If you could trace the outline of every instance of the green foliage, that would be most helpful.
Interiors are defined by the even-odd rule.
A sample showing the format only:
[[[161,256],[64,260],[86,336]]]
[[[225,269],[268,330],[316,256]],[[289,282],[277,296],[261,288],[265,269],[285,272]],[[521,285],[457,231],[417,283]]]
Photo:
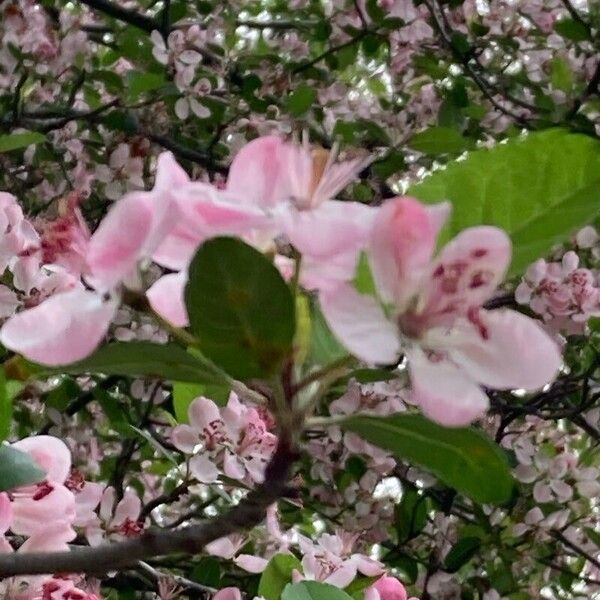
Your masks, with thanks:
[[[461,567],[474,557],[480,548],[481,544],[480,538],[476,537],[463,537],[454,544],[446,556],[444,562],[444,570],[451,573],[455,572]]]
[[[310,357],[313,362],[317,364],[326,364],[346,356],[347,352],[330,330],[320,309],[315,302],[312,312],[311,342]]]
[[[426,525],[428,513],[431,508],[429,500],[425,495],[421,494],[414,488],[409,487],[403,493],[401,502],[395,507],[395,525],[398,537],[398,543],[402,544],[413,538],[421,532]]]
[[[411,462],[431,472],[443,482],[480,503],[502,504],[510,499],[514,484],[506,457],[496,444],[481,432],[471,428],[445,428],[417,415],[400,414],[382,418],[362,416],[351,417],[340,424],[342,428],[356,433],[368,441],[393,453],[397,458]]]
[[[462,135],[455,129],[448,127],[439,126],[430,128],[416,134],[409,139],[407,143],[413,149],[423,153],[431,155],[446,154],[455,154],[460,153],[472,147],[472,141]]]
[[[0,492],[5,491],[9,491],[18,487],[35,483],[41,481],[45,478],[45,474],[28,454],[7,445],[0,445]]]
[[[352,597],[345,592],[334,586],[328,584],[311,581],[304,581],[296,584],[288,584],[283,591],[281,596],[281,600],[352,600]]]
[[[25,148],[33,144],[40,144],[46,140],[46,136],[38,132],[23,132],[0,136],[0,153],[8,152]]]
[[[238,239],[222,237],[209,240],[202,245],[191,262],[185,296],[192,331],[198,337],[200,351],[233,376],[242,379],[256,377],[267,377],[274,373],[285,358],[291,355],[295,330],[295,303],[289,288],[273,264],[261,253]]]
[[[291,115],[297,117],[302,115],[311,109],[316,99],[316,92],[315,88],[308,85],[302,85],[292,92],[286,99],[286,106]]]
[[[300,561],[294,556],[290,554],[277,554],[270,559],[259,580],[258,595],[262,597],[266,600],[279,600],[283,591],[287,584],[291,582],[292,578],[292,572],[295,569],[302,573],[302,567]]]
[[[102,347],[95,353],[87,359],[56,369],[34,365],[35,372],[39,375],[58,373],[80,374],[85,373],[97,373],[130,376],[142,376],[155,377],[174,381],[212,383],[222,383],[222,381],[209,371],[190,354],[180,347],[174,344],[156,344],[148,342],[114,342]]]
[[[549,252],[553,245],[564,241],[578,228],[590,222],[600,214],[600,141],[580,134],[572,134],[560,129],[553,129],[539,133],[531,133],[523,139],[515,139],[488,150],[474,151],[463,161],[453,163],[410,188],[409,193],[426,202],[452,201],[453,211],[444,238],[448,239],[467,227],[484,224],[500,226],[509,233],[513,242],[513,259],[510,271],[512,275],[519,274],[533,261]]]
[[[591,39],[591,37],[589,28],[582,23],[573,19],[566,18],[556,22],[554,26],[555,31],[564,37],[573,41],[578,42]]]

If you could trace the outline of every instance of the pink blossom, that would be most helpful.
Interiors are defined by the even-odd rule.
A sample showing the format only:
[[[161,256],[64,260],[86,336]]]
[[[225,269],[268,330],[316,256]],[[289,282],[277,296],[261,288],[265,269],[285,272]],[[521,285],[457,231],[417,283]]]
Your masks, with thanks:
[[[220,409],[215,403],[204,397],[197,398],[191,404],[188,412],[190,425],[179,425],[172,432],[173,443],[182,451],[193,455],[189,463],[192,474],[202,483],[213,483],[218,479],[220,471],[234,479],[261,482],[264,476],[264,469],[276,446],[276,436],[268,431],[266,423],[256,409],[245,407],[233,393],[226,406]]]
[[[214,595],[213,600],[242,600],[242,595],[239,589],[235,587],[227,587],[229,588],[224,588],[220,590]]]
[[[358,536],[341,532],[335,535],[329,534],[321,535],[316,544],[304,536],[299,535],[299,546],[303,555],[302,564],[304,577],[297,572],[295,579],[300,580],[304,578],[323,582],[343,588],[349,585],[359,573],[369,577],[377,576],[383,574],[383,564],[358,553],[352,553],[352,547]]]
[[[371,586],[367,590],[365,593],[365,600],[407,600],[408,596],[406,590],[400,581],[394,577],[384,575]]]
[[[23,535],[33,535],[45,529],[49,524],[56,523],[62,524],[71,531],[70,526],[75,518],[75,500],[71,491],[64,485],[69,475],[71,463],[71,456],[68,447],[60,440],[51,436],[40,435],[27,438],[14,443],[13,447],[29,454],[40,467],[46,472],[46,479],[39,483],[21,487],[11,491],[12,507],[11,530],[15,533]]]
[[[479,385],[497,389],[523,388],[533,390],[551,381],[560,366],[560,355],[555,344],[535,321],[517,312],[508,310],[485,311],[482,307],[504,277],[510,258],[510,241],[502,231],[493,227],[476,227],[465,230],[443,248],[436,259],[431,259],[437,235],[448,214],[448,205],[425,207],[410,198],[398,198],[387,203],[380,209],[372,231],[369,258],[381,300],[394,308],[387,314],[375,297],[360,294],[347,284],[321,296],[322,310],[331,327],[348,349],[361,359],[373,363],[393,363],[403,351],[408,359],[414,398],[429,417],[446,425],[463,425],[483,415],[489,400]]]

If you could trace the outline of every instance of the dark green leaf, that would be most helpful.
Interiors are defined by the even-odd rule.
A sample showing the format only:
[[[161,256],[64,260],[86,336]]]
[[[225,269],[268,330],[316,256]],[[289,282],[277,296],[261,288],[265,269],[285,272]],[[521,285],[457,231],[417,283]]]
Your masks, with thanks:
[[[464,537],[457,542],[449,551],[444,561],[444,570],[451,573],[455,572],[462,566],[468,562],[478,551],[481,545],[481,540],[476,537]]]
[[[316,100],[316,88],[303,84],[291,93],[287,98],[285,102],[288,110],[291,115],[297,117],[302,115],[308,111],[312,107]]]
[[[551,62],[551,83],[554,88],[566,92],[570,92],[572,89],[574,81],[573,74],[568,63],[564,58],[557,56]]]
[[[382,418],[362,416],[352,417],[340,424],[342,428],[356,433],[366,440],[391,452],[397,457],[423,467],[435,475],[443,482],[480,503],[504,503],[510,499],[514,484],[505,455],[497,445],[481,432],[470,428],[445,428],[430,421],[419,415],[409,415],[400,414]]]
[[[7,438],[10,432],[12,416],[12,398],[9,393],[7,386],[6,375],[3,367],[0,367],[0,442]]]
[[[266,600],[279,600],[286,585],[292,581],[292,572],[295,569],[302,573],[302,567],[300,561],[294,556],[290,554],[275,554],[269,561],[260,578],[258,590],[258,595],[262,597]]]
[[[230,374],[241,379],[267,376],[275,372],[283,360],[291,354],[295,329],[295,304],[291,292],[274,265],[258,251],[238,239],[221,237],[211,239],[202,245],[191,262],[185,296],[192,331],[197,335],[201,351]]]
[[[311,326],[311,345],[310,356],[313,362],[317,364],[326,364],[347,355],[348,354],[344,347],[340,344],[329,328],[319,308],[316,304],[313,307]]]
[[[136,99],[143,94],[157,89],[165,85],[166,81],[162,74],[152,73],[148,73],[133,71],[128,72],[128,90],[130,98]]]
[[[304,581],[296,584],[288,584],[283,591],[281,596],[281,600],[352,600],[352,597],[340,589],[332,585],[321,583],[314,581]]]
[[[22,132],[20,133],[16,133],[0,136],[0,153],[16,150],[28,147],[29,145],[42,143],[46,140],[46,136],[38,132]]]
[[[42,375],[46,373],[68,373],[72,374],[91,373],[97,373],[130,376],[143,376],[154,377],[177,381],[211,383],[222,383],[190,354],[180,347],[173,344],[156,344],[148,342],[114,342],[102,347],[94,354],[85,360],[55,369],[34,365],[35,372]]]
[[[435,155],[440,154],[456,154],[464,151],[472,146],[472,142],[468,139],[462,136],[457,130],[447,127],[439,127],[431,128],[416,134],[409,139],[407,145],[416,150],[425,154]]]
[[[587,40],[591,38],[590,30],[581,22],[570,19],[564,19],[555,23],[554,28],[557,33],[566,38],[577,42]]]
[[[18,487],[39,482],[44,480],[46,475],[44,471],[40,468],[28,454],[7,445],[0,445],[0,492],[14,489]]]
[[[488,150],[474,151],[463,161],[453,163],[409,188],[409,193],[426,202],[451,201],[454,208],[443,239],[448,239],[467,227],[484,224],[499,226],[508,232],[513,242],[513,259],[510,274],[519,274],[533,261],[547,254],[553,245],[565,241],[573,231],[594,220],[600,213],[600,141],[581,134],[571,134],[559,128],[527,135],[524,139],[515,139]]]
[[[220,564],[218,560],[212,557],[202,557],[191,573],[192,580],[204,585],[218,588],[220,585],[221,575],[220,568]]]
[[[429,508],[429,502],[427,497],[421,494],[415,489],[409,487],[404,491],[401,502],[395,507],[395,524],[398,535],[398,542],[402,544],[415,537],[426,525]]]

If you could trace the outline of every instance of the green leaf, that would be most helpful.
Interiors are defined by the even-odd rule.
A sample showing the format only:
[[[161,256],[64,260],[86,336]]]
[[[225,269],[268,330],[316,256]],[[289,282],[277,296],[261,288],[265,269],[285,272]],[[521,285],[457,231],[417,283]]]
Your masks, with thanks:
[[[167,83],[162,74],[154,73],[147,73],[134,71],[130,71],[127,76],[128,84],[128,90],[130,98],[135,99],[143,94],[160,88]]]
[[[316,100],[317,97],[316,88],[303,84],[291,93],[290,93],[285,102],[287,109],[291,115],[297,117],[302,115],[308,111],[312,107]]]
[[[314,581],[304,581],[296,584],[288,584],[283,591],[281,596],[281,600],[352,600],[352,597],[340,589],[332,585],[321,583]]]
[[[446,154],[455,154],[460,153],[472,146],[471,140],[462,136],[459,131],[448,127],[443,127],[439,126],[430,128],[414,135],[408,140],[407,145],[415,150],[429,155]]]
[[[10,433],[13,409],[11,396],[8,389],[4,368],[0,368],[0,442],[6,439]]]
[[[450,550],[446,556],[444,562],[444,570],[450,573],[456,572],[462,566],[468,562],[477,553],[481,546],[481,540],[476,537],[464,537],[457,542]]]
[[[445,428],[430,421],[419,415],[400,414],[382,418],[362,416],[352,417],[341,423],[340,427],[358,434],[367,441],[391,452],[399,459],[406,460],[428,470],[445,483],[478,502],[500,504],[510,499],[514,484],[506,457],[500,448],[491,440],[481,432],[470,428]]]
[[[21,149],[33,144],[38,144],[46,141],[46,136],[38,132],[23,132],[0,136],[0,153]]]
[[[359,293],[363,294],[372,295],[376,295],[376,286],[366,253],[363,251],[360,255],[355,270],[353,282],[354,286]]]
[[[419,494],[417,490],[409,487],[404,491],[401,502],[395,507],[395,523],[399,544],[404,543],[413,538],[424,528],[427,523],[427,516],[430,508],[428,499],[426,496]]]
[[[577,42],[591,39],[590,30],[581,22],[570,19],[564,19],[555,23],[554,28],[557,33],[566,38]]]
[[[269,561],[260,578],[258,589],[258,595],[262,597],[266,600],[279,600],[283,591],[287,584],[291,582],[293,569],[295,569],[301,572],[302,568],[300,561],[294,556],[290,554],[275,554]]]
[[[0,445],[0,492],[4,491],[8,491],[18,487],[39,482],[45,479],[46,475],[28,454],[7,445]]]
[[[570,92],[572,89],[574,81],[571,69],[567,61],[558,55],[551,62],[551,83],[554,88],[566,92]]]
[[[173,406],[176,420],[180,423],[188,423],[188,409],[193,400],[201,396],[211,399],[219,406],[224,406],[229,396],[230,388],[224,385],[212,385],[183,382],[173,382]]]
[[[33,366],[36,374],[70,373],[68,374],[97,373],[130,376],[141,376],[154,377],[176,381],[211,383],[222,383],[190,354],[180,347],[174,344],[158,344],[147,342],[114,342],[100,348],[95,354],[84,360],[54,369],[37,365]]]
[[[192,330],[199,340],[199,347],[202,352],[231,375],[241,379],[269,376],[277,370],[283,360],[291,354],[295,329],[295,301],[287,285],[274,265],[255,249],[238,239],[223,237],[217,237],[205,242],[198,250],[189,267],[189,280],[185,290],[185,299]]]
[[[317,364],[327,364],[348,354],[344,347],[340,343],[330,330],[320,308],[314,303],[312,315],[311,344],[310,357],[313,362]]]
[[[594,220],[600,213],[600,141],[584,135],[570,133],[560,129],[528,134],[524,139],[515,139],[492,148],[474,151],[463,161],[452,163],[408,189],[408,193],[426,202],[435,203],[449,199],[453,205],[452,215],[444,233],[444,241],[470,226],[485,224],[501,227],[511,236],[513,244],[513,260],[510,271],[511,275],[519,274],[533,261],[546,255],[553,246],[566,240],[572,232]]]
[[[344,588],[344,592],[351,596],[355,600],[363,600],[365,593],[366,589],[376,582],[379,577],[365,577],[359,575],[347,586]]]

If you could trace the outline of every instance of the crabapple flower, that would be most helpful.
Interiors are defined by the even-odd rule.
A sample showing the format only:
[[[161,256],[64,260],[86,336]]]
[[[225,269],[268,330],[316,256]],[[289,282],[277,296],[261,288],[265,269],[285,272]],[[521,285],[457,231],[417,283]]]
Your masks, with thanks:
[[[52,436],[40,435],[27,438],[14,443],[12,447],[30,455],[46,474],[46,479],[39,483],[21,487],[11,491],[12,508],[11,529],[15,534],[31,536],[42,531],[54,523],[62,524],[75,535],[71,528],[76,515],[74,494],[64,485],[70,474],[71,462],[71,454],[64,442]]]
[[[569,332],[583,333],[583,325],[589,318],[600,315],[600,291],[596,275],[589,269],[579,267],[579,258],[575,252],[569,251],[563,256],[561,261],[548,263],[543,259],[538,260],[528,268],[523,279],[515,291],[515,298],[519,304],[528,304],[533,311],[538,314],[554,329],[565,329]]]
[[[352,553],[352,547],[358,536],[344,532],[336,534],[322,534],[316,543],[302,535],[298,536],[300,549],[303,555],[302,563],[303,575],[295,571],[294,580],[299,581],[303,579],[314,580],[343,588],[349,585],[359,573],[368,577],[374,577],[383,574],[383,564],[359,553]]]
[[[242,595],[239,588],[233,587],[227,587],[229,588],[224,588],[220,590],[214,595],[213,600],[242,600]]]
[[[85,532],[90,545],[95,546],[100,544],[106,539],[117,540],[125,538],[136,537],[142,533],[144,528],[144,522],[140,521],[141,505],[141,500],[132,490],[127,489],[122,499],[115,505],[115,490],[111,487],[107,487],[102,494],[98,514],[99,518],[90,519],[85,527]]]
[[[159,157],[155,188],[150,192],[135,192],[127,195],[112,207],[88,242],[85,256],[86,280],[95,289],[87,291],[81,284],[73,289],[55,295],[36,306],[15,315],[5,323],[0,332],[0,340],[6,347],[42,364],[54,366],[75,362],[91,354],[105,336],[119,305],[119,286],[136,278],[138,265],[142,260],[149,258],[179,217],[170,191],[188,181],[187,176],[168,152]]]
[[[188,412],[190,425],[179,425],[172,431],[172,441],[179,450],[193,455],[189,463],[191,473],[201,483],[214,483],[218,479],[220,472],[233,479],[260,483],[264,478],[264,470],[275,449],[277,439],[275,435],[269,432],[267,424],[256,409],[244,406],[235,394],[231,394],[227,405],[221,409],[212,401],[203,397],[196,398],[190,405]]]
[[[384,575],[365,591],[365,600],[407,600],[408,596],[406,590],[400,581],[394,577]]]
[[[494,227],[475,227],[464,230],[433,257],[436,238],[450,211],[446,203],[427,208],[408,196],[394,199],[380,208],[372,229],[368,255],[381,303],[375,297],[360,294],[347,283],[321,295],[321,305],[325,316],[333,331],[350,351],[368,363],[394,363],[402,352],[407,357],[414,399],[431,419],[451,427],[466,424],[482,416],[488,408],[488,398],[480,386],[496,389],[538,389],[553,379],[560,366],[561,360],[558,348],[545,331],[533,320],[512,310],[486,310],[481,307],[492,295],[504,276],[510,260],[510,241],[505,233]]]

